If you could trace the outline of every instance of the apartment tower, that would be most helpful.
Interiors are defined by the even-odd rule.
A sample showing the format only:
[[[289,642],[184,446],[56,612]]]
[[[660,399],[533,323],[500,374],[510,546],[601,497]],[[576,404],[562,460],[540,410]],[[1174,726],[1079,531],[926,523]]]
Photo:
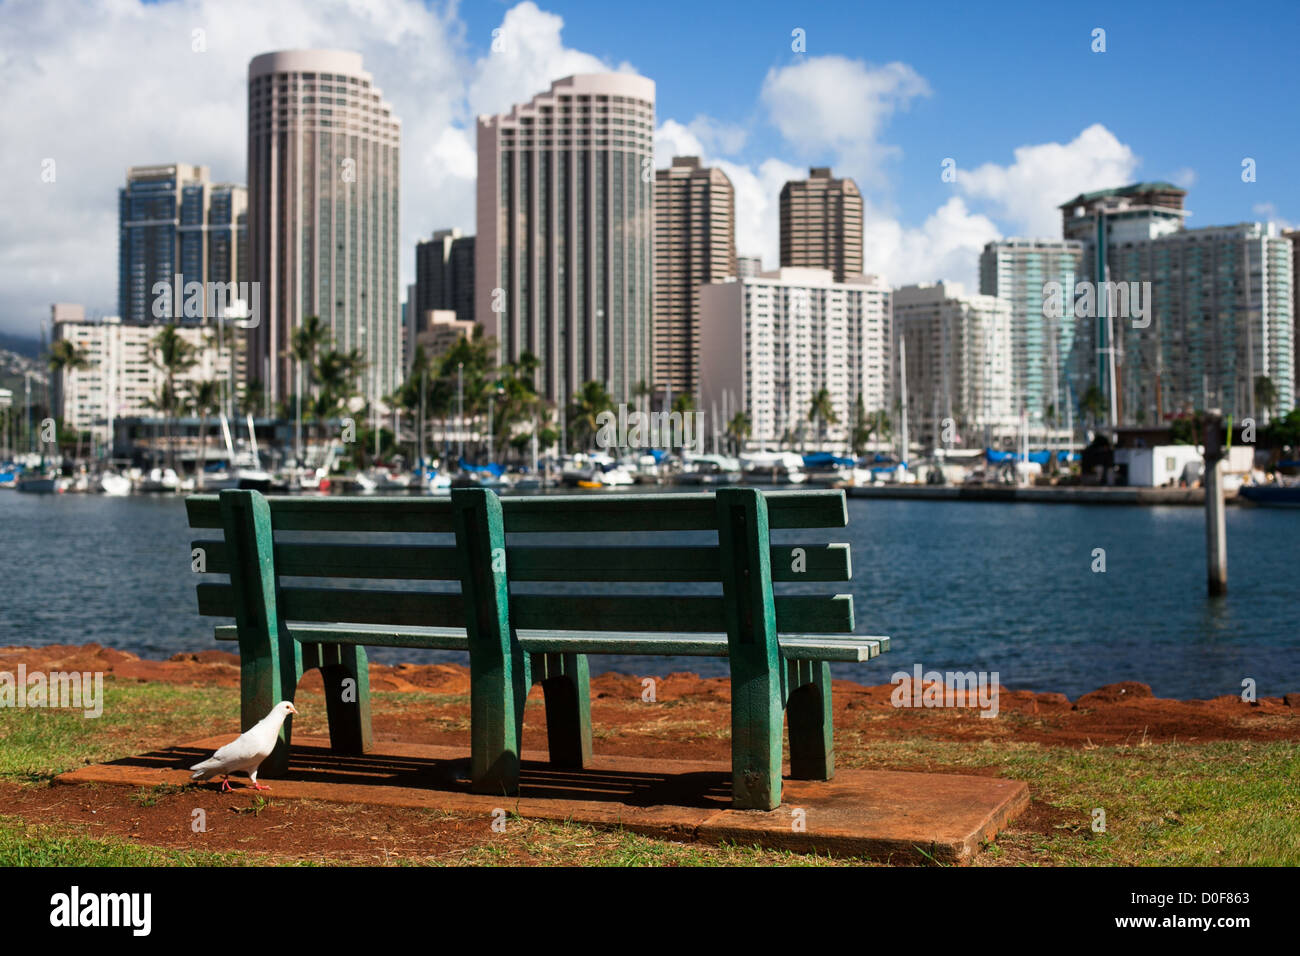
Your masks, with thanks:
[[[700,338],[699,319],[699,290],[702,285],[736,275],[734,190],[728,177],[720,169],[701,167],[698,157],[674,156],[670,168],[657,170],[654,209],[655,234],[654,283],[654,387],[656,392],[696,395],[698,387]]]
[[[651,382],[652,343],[654,82],[631,73],[574,75],[554,82],[549,90],[503,114],[478,117],[477,233],[475,247],[475,311],[486,333],[497,340],[499,361],[512,362],[528,351],[540,359],[536,385],[542,397],[564,405],[589,379],[603,383],[616,401],[631,401],[639,384]]]
[[[780,193],[780,266],[831,269],[835,282],[843,282],[850,276],[863,274],[863,199],[853,179],[833,179],[829,167],[813,167],[808,179],[787,182]]]
[[[400,124],[355,52],[295,49],[258,55],[250,62],[248,98],[249,249],[252,279],[260,282],[261,314],[259,326],[250,332],[249,377],[262,378],[272,400],[282,400],[298,387],[292,362],[285,354],[293,334],[307,315],[318,315],[331,334],[334,348],[361,350],[366,363],[360,385],[366,398],[374,400],[394,391],[402,372],[399,219]]]

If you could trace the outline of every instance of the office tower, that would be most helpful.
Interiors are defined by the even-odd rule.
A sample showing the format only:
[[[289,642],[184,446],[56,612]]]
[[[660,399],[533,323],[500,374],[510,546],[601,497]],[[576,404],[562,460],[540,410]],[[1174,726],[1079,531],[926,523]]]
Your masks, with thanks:
[[[247,282],[247,190],[241,185],[211,182],[207,166],[176,164],[129,167],[125,186],[119,190],[119,265],[118,310],[125,321],[142,322],[168,318],[213,319],[208,314],[210,284]],[[167,283],[169,291],[180,275],[182,291],[187,283],[201,283],[204,295],[192,298],[193,306],[177,311],[175,295],[159,294],[157,283]],[[237,298],[232,288],[226,300]]]
[[[1129,300],[1150,288],[1143,315],[1115,319],[1117,405],[1121,424],[1142,424],[1166,421],[1171,416],[1199,409],[1218,408],[1238,421],[1252,415],[1261,420],[1265,410],[1253,401],[1253,382],[1267,376],[1278,396],[1273,412],[1285,413],[1295,405],[1295,345],[1293,247],[1269,222],[1187,229],[1155,237],[1111,242],[1108,251],[1110,281],[1127,288]]]
[[[461,321],[475,321],[474,296],[474,236],[462,236],[459,229],[435,230],[431,239],[416,243],[416,277],[413,319],[419,332],[425,329],[424,321],[427,313],[433,310],[453,310]]]
[[[701,167],[698,157],[674,156],[670,168],[657,170],[654,201],[654,386],[655,392],[696,395],[698,384],[699,352],[699,287],[736,275],[734,190],[729,179],[720,169]]]
[[[500,361],[511,362],[529,351],[541,361],[535,381],[542,397],[563,404],[588,380],[602,381],[616,401],[631,401],[639,383],[651,381],[651,304],[653,273],[653,178],[654,82],[640,76],[622,73],[575,75],[557,81],[546,91],[500,115],[478,117],[477,235],[475,245],[475,309],[480,325],[497,341]]]
[[[818,427],[808,421],[813,397],[822,387],[828,390],[838,422],[825,430],[829,445],[847,450],[859,397],[868,414],[890,409],[893,354],[891,292],[881,277],[859,275],[837,283],[829,269],[783,268],[759,275],[703,285],[700,290],[700,390],[703,407],[730,416],[744,410],[751,424],[750,444],[763,445],[802,435],[805,443],[816,443]]]
[[[299,50],[264,53],[250,61],[248,101],[249,247],[252,278],[260,283],[261,319],[250,335],[250,376],[261,379],[274,402],[298,390],[294,363],[285,355],[294,332],[308,315],[318,315],[338,350],[360,349],[366,362],[360,385],[364,398],[375,401],[392,392],[402,377],[399,217],[400,125],[356,52]]]
[[[1107,273],[1111,243],[1148,240],[1180,230],[1187,212],[1182,208],[1186,190],[1164,182],[1144,182],[1079,195],[1061,205],[1063,239],[1082,241],[1084,250],[1078,279],[1094,283],[1094,288],[1101,288],[1108,279],[1118,281]],[[1072,360],[1072,377],[1077,401],[1093,386],[1097,386],[1106,404],[1111,402],[1110,343],[1118,332],[1108,334],[1107,329],[1115,325],[1116,317],[1106,315],[1102,308],[1097,315],[1084,317],[1077,321],[1075,354]]]
[[[835,282],[843,282],[849,276],[861,274],[863,267],[863,200],[856,184],[852,179],[833,179],[829,167],[813,167],[808,179],[787,182],[780,193],[780,266],[785,267],[807,267],[833,270]]]
[[[429,310],[425,316],[424,326],[418,334],[417,345],[422,346],[427,356],[433,358],[444,355],[458,344],[461,338],[474,338],[476,323],[473,319],[463,320],[453,310]]]
[[[1074,336],[1073,292],[1081,267],[1083,245],[1079,240],[1013,239],[990,241],[983,249],[980,260],[980,293],[1004,299],[1011,307],[1012,391],[1013,410],[1027,412],[1031,423],[1065,427],[1067,402],[1071,400],[1068,371]],[[1044,309],[1045,289],[1050,282],[1059,284],[1063,306],[1060,317]]]
[[[1012,311],[1009,303],[990,295],[968,295],[958,283],[908,285],[894,291],[893,305],[896,336],[905,342],[909,433],[913,440],[932,447],[948,446],[944,439],[945,419],[951,420],[954,434],[966,443],[978,447],[985,441],[1016,434],[1020,422],[1012,397]]]
[[[761,257],[757,256],[741,256],[737,255],[737,263],[736,274],[738,278],[756,277],[763,271]]]

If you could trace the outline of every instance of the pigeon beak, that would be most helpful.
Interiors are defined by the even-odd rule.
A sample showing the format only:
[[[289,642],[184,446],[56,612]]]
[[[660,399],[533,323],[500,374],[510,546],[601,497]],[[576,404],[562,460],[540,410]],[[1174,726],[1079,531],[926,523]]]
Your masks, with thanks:
[[[290,703],[288,710],[289,713],[295,715],[299,713],[294,706]]]

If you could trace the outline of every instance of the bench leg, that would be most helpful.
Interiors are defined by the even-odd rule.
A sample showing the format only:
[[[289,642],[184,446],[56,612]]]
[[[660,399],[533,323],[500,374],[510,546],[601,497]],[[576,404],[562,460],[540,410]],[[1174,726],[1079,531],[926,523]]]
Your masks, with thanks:
[[[320,669],[324,684],[331,748],[335,753],[357,755],[368,752],[372,745],[367,655],[364,647],[355,645],[335,645],[322,648]]]
[[[832,706],[829,662],[824,661],[790,660],[787,665],[790,691],[786,707],[790,746],[791,779],[830,780],[834,774]]]
[[[581,768],[589,764],[592,757],[588,660],[585,654],[538,654],[534,664],[534,680],[540,682],[543,689],[546,713],[548,750],[551,764],[558,767]]]

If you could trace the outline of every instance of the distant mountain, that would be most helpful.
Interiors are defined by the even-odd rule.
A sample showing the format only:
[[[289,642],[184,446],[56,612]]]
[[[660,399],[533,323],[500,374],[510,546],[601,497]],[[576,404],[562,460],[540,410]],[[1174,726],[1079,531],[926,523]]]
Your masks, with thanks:
[[[40,345],[38,336],[23,336],[0,332],[0,351],[6,351],[11,352],[34,359],[38,356]]]

